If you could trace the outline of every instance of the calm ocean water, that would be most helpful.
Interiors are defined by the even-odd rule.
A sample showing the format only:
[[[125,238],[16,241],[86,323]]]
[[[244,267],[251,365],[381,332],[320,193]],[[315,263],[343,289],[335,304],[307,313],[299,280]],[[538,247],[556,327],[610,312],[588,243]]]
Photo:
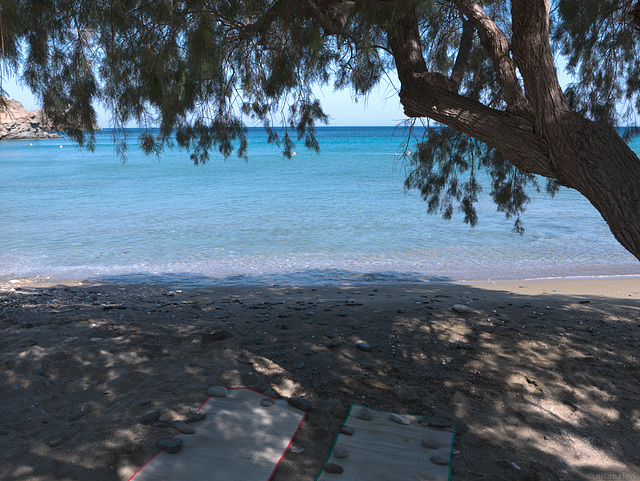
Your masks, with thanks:
[[[486,195],[479,207],[480,223],[476,228],[467,227],[458,216],[449,222],[428,214],[417,192],[404,192],[403,183],[406,173],[399,153],[404,134],[391,128],[328,127],[320,129],[321,153],[316,154],[298,145],[296,157],[284,159],[277,147],[268,145],[263,130],[250,131],[249,161],[213,159],[204,166],[193,166],[186,151],[170,150],[158,158],[143,155],[133,143],[124,164],[115,155],[110,131],[99,132],[96,153],[79,150],[68,140],[17,141],[0,143],[0,282],[14,278],[51,276],[55,279],[104,279],[116,281],[165,281],[182,285],[225,284],[312,284],[507,279],[640,274],[640,263],[617,244],[594,208],[576,192],[564,189],[553,199],[540,194],[523,217],[525,235],[512,234],[512,222],[504,219]]]

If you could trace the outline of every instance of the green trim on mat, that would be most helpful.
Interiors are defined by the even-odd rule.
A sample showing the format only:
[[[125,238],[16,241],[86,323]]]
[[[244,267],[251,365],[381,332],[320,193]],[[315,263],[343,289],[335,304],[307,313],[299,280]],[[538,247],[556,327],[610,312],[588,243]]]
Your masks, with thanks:
[[[323,467],[325,463],[326,464],[331,457],[335,446],[341,433],[339,432],[334,439],[334,441],[332,445],[329,453],[323,464]],[[354,406],[357,406],[354,404],[352,404],[341,426],[341,430],[346,424],[346,422]],[[314,481],[317,481],[323,471],[322,467],[319,472],[315,478],[314,477]]]
[[[451,444],[449,460],[449,476],[448,481],[452,481],[452,472],[453,454],[454,444],[456,431],[457,431],[456,423],[454,420],[453,425],[453,431],[451,440]]]
[[[453,453],[455,436],[457,429],[457,424],[455,420],[453,421],[449,421],[453,426],[453,431],[451,441],[449,460],[449,472],[448,481],[452,481],[452,473]],[[354,407],[359,407],[383,413],[387,413],[390,411],[385,411],[378,409],[356,404],[352,404],[341,426],[341,430],[346,424],[346,422],[350,415]],[[328,462],[332,455],[336,444],[341,434],[340,431],[336,436],[332,445],[330,451],[323,464],[323,466]],[[314,479],[314,481],[317,481],[323,472],[323,468],[322,467]],[[436,416],[430,416],[417,414],[412,416],[426,418],[431,418]]]

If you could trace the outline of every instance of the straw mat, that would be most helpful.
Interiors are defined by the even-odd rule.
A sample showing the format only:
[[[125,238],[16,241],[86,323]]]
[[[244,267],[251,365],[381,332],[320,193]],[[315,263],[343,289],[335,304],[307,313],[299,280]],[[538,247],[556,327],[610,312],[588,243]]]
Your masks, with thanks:
[[[391,413],[382,412],[353,404],[342,427],[352,428],[353,435],[338,434],[326,463],[342,465],[343,472],[338,474],[330,473],[322,470],[316,478],[316,481],[450,481],[451,459],[455,425],[443,428],[429,427],[430,418],[422,416],[402,416],[412,423],[408,425],[400,424],[390,418]],[[369,413],[371,420],[359,419],[364,411]],[[430,446],[425,448],[423,441]],[[438,463],[432,462],[439,457]]]
[[[143,466],[129,481],[266,481],[271,479],[305,416],[304,412],[292,407],[284,400],[275,400],[271,407],[261,406],[261,400],[267,396],[247,389],[231,389],[226,397],[210,397],[198,411],[206,414],[205,420],[191,424],[197,431],[193,434],[177,434],[183,441],[182,449],[176,455],[161,451]]]

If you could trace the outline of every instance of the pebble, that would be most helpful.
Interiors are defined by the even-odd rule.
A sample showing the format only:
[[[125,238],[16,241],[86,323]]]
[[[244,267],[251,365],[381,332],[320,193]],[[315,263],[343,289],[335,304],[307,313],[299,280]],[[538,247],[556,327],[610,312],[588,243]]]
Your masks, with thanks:
[[[336,447],[333,452],[333,454],[336,458],[341,459],[346,458],[349,454],[348,450],[346,448],[340,447]]]
[[[184,421],[174,421],[172,424],[173,428],[184,434],[191,434],[195,433],[195,429]]]
[[[430,438],[428,438],[422,440],[422,446],[429,449],[438,449],[440,446],[440,444],[434,440]]]
[[[163,422],[167,422],[171,419],[171,415],[168,413],[163,413],[158,419],[158,421]]]
[[[339,432],[343,434],[351,436],[352,435],[356,432],[355,431],[352,427],[346,425],[342,427]]]
[[[228,395],[228,391],[226,387],[222,386],[212,386],[214,387],[210,387],[207,391],[207,394],[214,397],[225,397]]]
[[[199,422],[205,419],[207,414],[203,413],[197,412],[195,413],[191,413],[189,417],[185,421],[189,423]]]
[[[157,422],[161,415],[161,411],[151,411],[142,416],[140,423],[142,424],[148,425]]]
[[[158,448],[162,449],[171,454],[177,453],[181,449],[183,442],[180,438],[172,438],[170,439],[163,439],[157,443]]]
[[[327,337],[331,339],[333,339],[339,337],[339,332],[336,330],[334,330],[326,334]]]
[[[301,369],[305,368],[305,363],[298,363],[300,364],[296,365],[296,369]]]
[[[47,443],[49,447],[55,447],[63,443],[65,441],[61,438],[56,438]]]
[[[429,418],[428,425],[434,427],[445,428],[450,426],[450,421],[449,421],[445,419],[436,417],[431,417],[433,418]]]
[[[399,424],[406,425],[410,425],[411,421],[407,418],[403,416],[393,413],[391,413],[389,417],[393,421]]]
[[[435,455],[430,457],[431,462],[435,464],[442,465],[448,465],[449,463],[449,458],[441,455]]]
[[[263,398],[262,400],[261,398],[260,404],[265,407],[269,407],[274,405],[274,400],[269,398]]]
[[[357,348],[362,351],[366,352],[370,352],[372,351],[372,347],[370,344],[362,342],[356,344],[356,348]]]
[[[44,376],[45,374],[42,363],[37,363],[34,367],[33,371],[32,372],[33,374],[38,375]]]
[[[468,306],[460,304],[456,304],[450,309],[454,311],[454,312],[463,313],[467,313],[471,312],[471,308]]]
[[[367,421],[371,421],[373,420],[373,416],[371,412],[366,409],[362,409],[356,414],[356,418]]]
[[[288,404],[294,407],[306,412],[314,409],[315,407],[314,403],[311,400],[299,398],[289,398],[287,400]]]
[[[326,463],[323,468],[325,472],[333,474],[340,474],[344,472],[344,468],[341,466],[337,464],[331,463]]]
[[[343,344],[344,342],[345,341],[338,339],[336,339],[332,341],[328,344],[329,349],[330,348],[335,348]]]

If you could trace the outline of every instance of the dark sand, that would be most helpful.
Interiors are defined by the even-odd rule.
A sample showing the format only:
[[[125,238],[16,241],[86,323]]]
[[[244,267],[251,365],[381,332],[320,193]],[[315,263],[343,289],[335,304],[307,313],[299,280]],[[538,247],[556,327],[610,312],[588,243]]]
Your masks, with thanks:
[[[316,403],[293,442],[297,452],[288,452],[273,480],[314,480],[352,403],[402,414],[436,415],[458,422],[452,480],[545,480],[640,479],[640,278],[622,279],[531,281],[497,284],[370,285],[355,287],[222,287],[186,290],[154,285],[90,285],[73,282],[52,286],[22,280],[0,285],[0,480],[126,480],[157,451],[156,442],[175,433],[172,429],[139,424],[142,414],[158,408],[178,420],[203,403],[209,386],[249,387],[275,397],[304,396]],[[462,314],[451,310],[455,304],[467,304],[472,312]],[[354,346],[363,340],[373,349],[365,353]]]

